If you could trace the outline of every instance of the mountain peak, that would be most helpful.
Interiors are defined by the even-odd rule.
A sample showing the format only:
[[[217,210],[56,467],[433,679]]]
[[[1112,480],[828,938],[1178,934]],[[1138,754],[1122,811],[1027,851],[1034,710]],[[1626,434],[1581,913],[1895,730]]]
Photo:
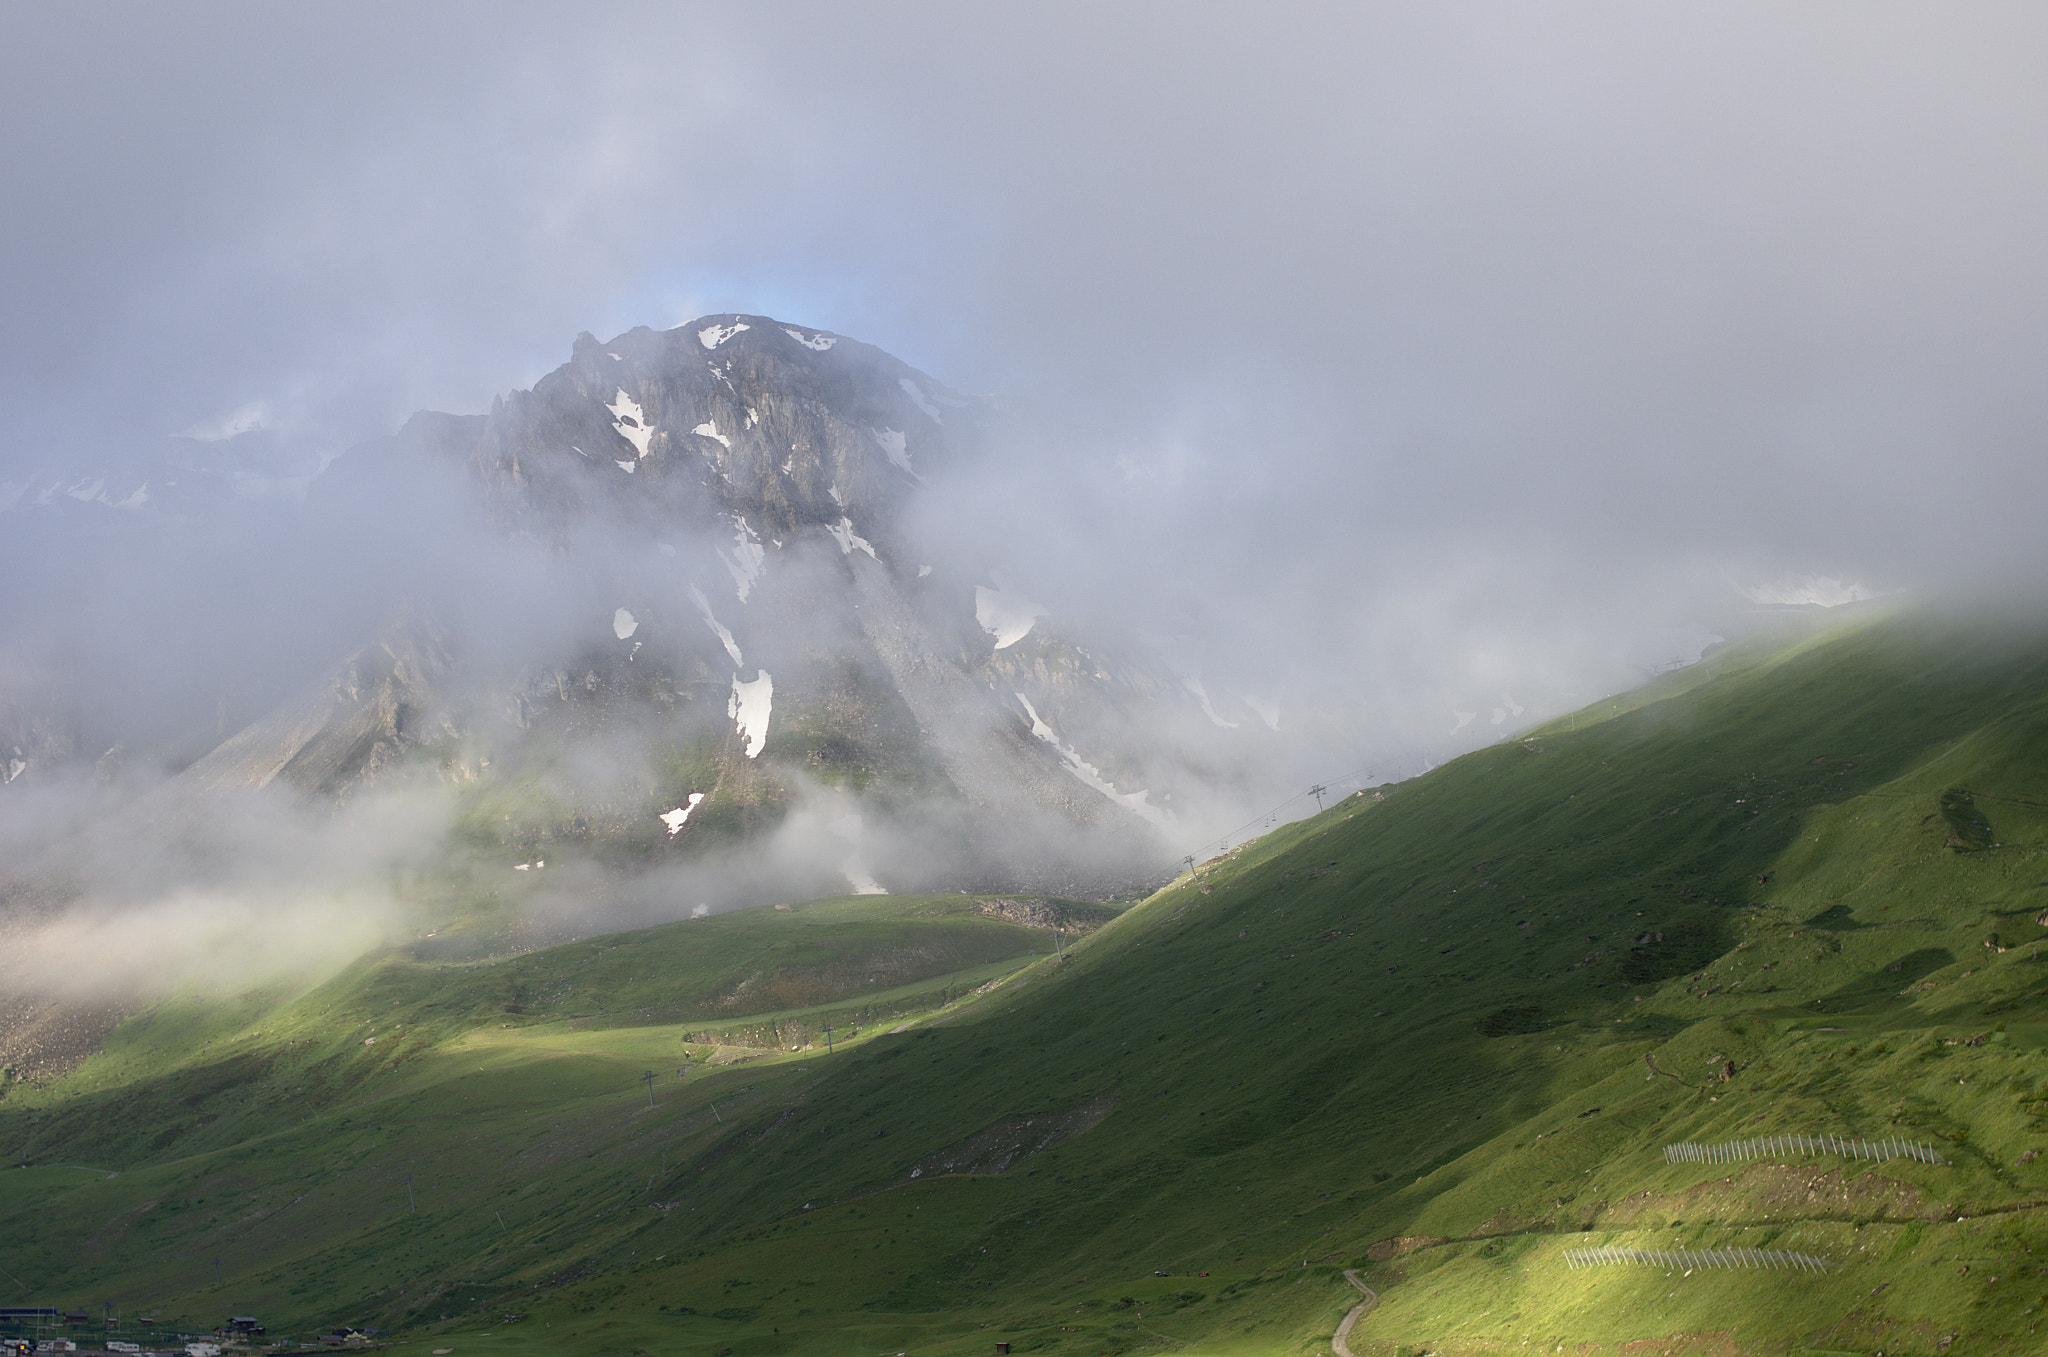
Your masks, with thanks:
[[[602,343],[587,332],[577,335],[569,361],[527,390],[508,393],[479,425],[433,424],[431,442],[463,459],[482,482],[500,520],[552,535],[588,512],[700,523],[739,513],[763,534],[788,536],[809,528],[837,529],[871,542],[888,535],[893,508],[934,468],[945,465],[979,436],[982,407],[878,348],[826,331],[751,314],[706,315],[664,331],[639,326]]]

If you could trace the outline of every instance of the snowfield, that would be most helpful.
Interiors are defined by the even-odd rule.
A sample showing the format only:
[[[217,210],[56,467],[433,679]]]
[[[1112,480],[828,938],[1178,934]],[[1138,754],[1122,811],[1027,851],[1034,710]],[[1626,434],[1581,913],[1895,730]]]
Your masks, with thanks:
[[[898,378],[898,385],[919,409],[923,413],[935,423],[943,423],[938,409],[915,382],[908,378]]]
[[[913,476],[917,476],[906,449],[906,437],[903,431],[886,428],[873,431],[873,435],[892,465]]]
[[[732,681],[732,694],[729,704],[729,716],[735,721],[737,731],[746,744],[745,753],[748,758],[756,758],[765,746],[772,709],[773,690],[772,677],[766,670],[758,670],[755,680],[743,682],[736,674]]]
[[[714,615],[707,599],[701,590],[693,583],[689,588],[688,592],[707,624],[718,637],[735,666],[740,668],[744,663],[743,658],[732,632],[718,621]]]
[[[856,549],[866,552],[873,559],[878,559],[871,543],[854,532],[849,517],[842,517],[839,524],[828,526],[827,531],[839,545],[843,555],[849,555]]]
[[[604,407],[614,416],[612,428],[634,446],[639,458],[644,459],[648,454],[650,441],[654,430],[646,423],[642,407],[621,388],[616,393],[614,402]]]
[[[994,575],[992,586],[975,586],[976,620],[995,640],[994,649],[1001,650],[1017,643],[1031,632],[1037,618],[1047,615],[1050,610],[1031,600],[1001,575]]]
[[[735,544],[732,549],[718,548],[717,553],[734,580],[739,600],[743,604],[748,601],[752,588],[761,575],[765,564],[765,549],[760,539],[742,514],[735,512],[729,516],[735,528]]]
[[[699,792],[689,793],[686,804],[661,814],[658,818],[666,825],[668,834],[672,837],[678,834],[686,822],[690,814],[705,798],[706,794]]]

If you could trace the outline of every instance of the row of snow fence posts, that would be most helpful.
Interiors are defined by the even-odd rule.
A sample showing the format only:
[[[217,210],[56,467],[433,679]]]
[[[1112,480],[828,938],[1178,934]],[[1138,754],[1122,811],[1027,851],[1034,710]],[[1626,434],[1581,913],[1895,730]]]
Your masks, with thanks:
[[[1840,1266],[1824,1259],[1791,1251],[1740,1248],[1697,1250],[1660,1250],[1614,1247],[1566,1250],[1567,1263],[1574,1268],[1622,1263],[1631,1263],[1673,1268],[1750,1267],[1825,1272]]]
[[[1929,1145],[1890,1139],[1875,1142],[1845,1139],[1840,1137],[1772,1136],[1711,1145],[1680,1143],[1663,1147],[1667,1162],[1728,1162],[1765,1156],[1830,1153],[1882,1162],[1897,1158],[1906,1158],[1938,1166],[1948,1162]]]

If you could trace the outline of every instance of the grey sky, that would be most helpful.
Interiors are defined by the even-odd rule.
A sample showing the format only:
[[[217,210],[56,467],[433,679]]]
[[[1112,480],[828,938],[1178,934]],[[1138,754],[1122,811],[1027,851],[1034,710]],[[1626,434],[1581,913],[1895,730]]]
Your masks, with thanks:
[[[873,341],[961,389],[1000,392],[1030,431],[961,503],[1002,503],[1047,600],[1076,610],[1119,578],[1152,628],[1239,627],[1247,651],[1321,630],[1314,659],[1380,665],[1390,686],[1534,667],[1569,688],[1579,667],[1620,674],[1630,635],[1698,614],[1727,581],[1815,571],[1888,586],[2028,578],[2040,568],[2048,118],[2048,20],[2037,5],[1138,5],[352,5],[9,5],[0,56],[0,253],[0,480],[95,464],[129,442],[252,412],[278,430],[332,450],[387,430],[418,406],[473,411],[567,359],[570,338],[723,311],[759,311]]]

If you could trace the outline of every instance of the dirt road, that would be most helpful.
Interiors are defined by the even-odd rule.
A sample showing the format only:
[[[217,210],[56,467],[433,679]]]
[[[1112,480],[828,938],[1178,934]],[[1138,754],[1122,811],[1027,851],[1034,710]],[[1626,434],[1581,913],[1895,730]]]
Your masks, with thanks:
[[[1362,1301],[1347,1313],[1333,1335],[1332,1346],[1338,1357],[1352,1357],[1348,1344],[1348,1337],[1356,1321],[1377,1302],[1377,1295],[1360,1280],[1356,1269],[1347,1269],[1343,1274],[1346,1280],[1361,1293]]]

